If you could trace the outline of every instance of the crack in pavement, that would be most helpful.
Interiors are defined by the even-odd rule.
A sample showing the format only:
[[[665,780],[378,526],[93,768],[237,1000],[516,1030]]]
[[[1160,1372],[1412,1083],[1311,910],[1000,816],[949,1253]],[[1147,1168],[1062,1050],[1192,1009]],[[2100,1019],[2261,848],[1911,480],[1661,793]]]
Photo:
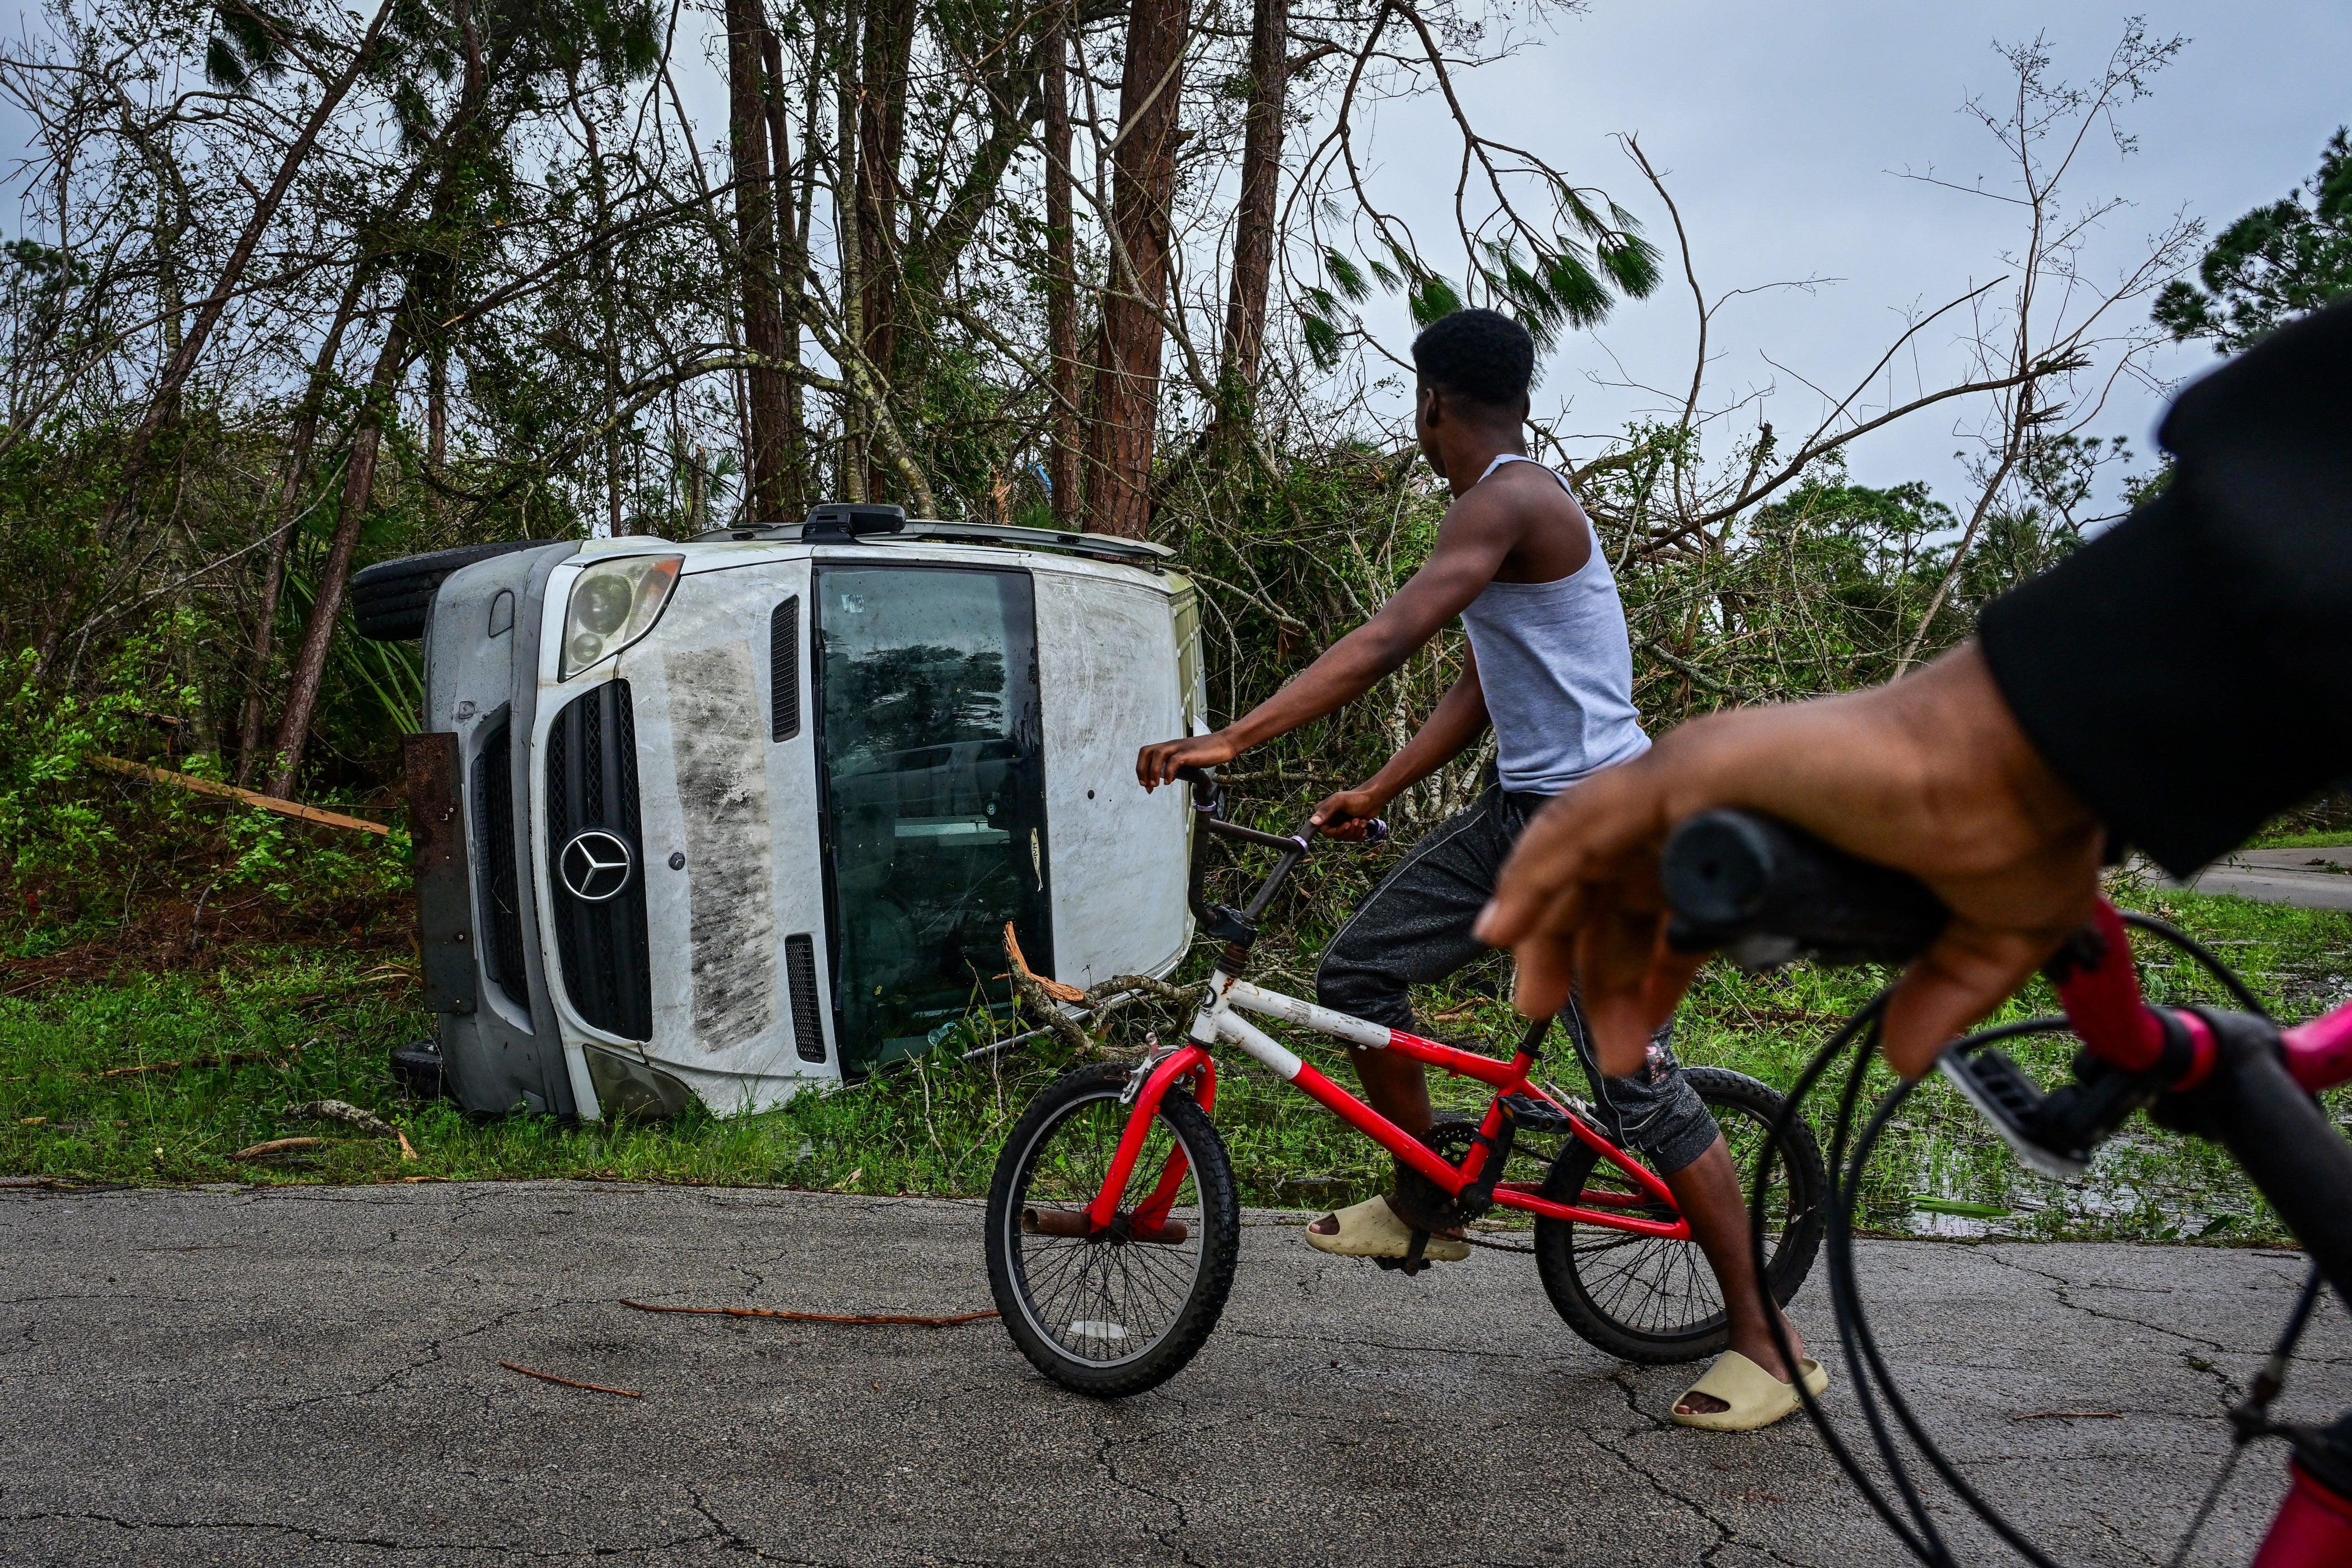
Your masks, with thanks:
[[[1789,1568],[1813,1568],[1811,1564],[1785,1556],[1773,1548],[1742,1537],[1735,1528],[1698,1499],[1673,1486],[1606,1436],[1588,1432],[1587,1436],[1604,1452],[1610,1454],[1658,1494],[1681,1505],[1717,1532],[1718,1540],[1699,1555],[1699,1563],[1712,1564],[1719,1553],[1734,1545],[1757,1552]]]
[[[2258,1354],[2262,1352],[2236,1351],[2225,1343],[2167,1325],[2102,1310],[2074,1300],[2068,1292],[2082,1289],[2104,1289],[2111,1287],[2076,1282],[2007,1258],[1999,1248],[1987,1247],[1981,1252],[1998,1264],[2044,1281],[2053,1297],[2066,1307],[2100,1320],[2129,1325],[2184,1340],[2224,1354]]]

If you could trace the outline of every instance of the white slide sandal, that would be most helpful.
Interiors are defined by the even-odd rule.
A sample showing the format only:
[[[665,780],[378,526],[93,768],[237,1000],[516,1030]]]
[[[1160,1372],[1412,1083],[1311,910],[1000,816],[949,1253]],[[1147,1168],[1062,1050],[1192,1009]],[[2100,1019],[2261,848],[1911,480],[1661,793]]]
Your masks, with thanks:
[[[1334,1234],[1320,1234],[1311,1227],[1306,1233],[1307,1243],[1318,1250],[1341,1257],[1402,1259],[1408,1257],[1414,1232],[1395,1214],[1385,1196],[1377,1196],[1328,1215],[1316,1223],[1335,1222]],[[1459,1238],[1433,1233],[1428,1235],[1421,1254],[1423,1258],[1435,1261],[1462,1261],[1470,1255],[1469,1246]]]

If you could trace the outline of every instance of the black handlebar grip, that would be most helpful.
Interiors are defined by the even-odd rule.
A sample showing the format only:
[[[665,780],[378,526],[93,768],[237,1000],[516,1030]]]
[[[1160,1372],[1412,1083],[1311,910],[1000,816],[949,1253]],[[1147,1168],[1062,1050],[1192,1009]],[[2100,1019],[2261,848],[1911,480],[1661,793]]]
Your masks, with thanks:
[[[1174,777],[1179,780],[1197,784],[1213,785],[1216,783],[1215,769],[1187,765],[1175,769]]]
[[[1906,963],[1935,940],[1949,919],[1949,911],[1928,889],[1909,875],[1853,857],[1801,830],[1756,813],[1715,809],[1688,817],[1670,836],[1661,860],[1661,879],[1674,918],[1668,940],[1684,952],[1722,948],[1741,963],[1759,968],[1801,956],[1833,963]]]

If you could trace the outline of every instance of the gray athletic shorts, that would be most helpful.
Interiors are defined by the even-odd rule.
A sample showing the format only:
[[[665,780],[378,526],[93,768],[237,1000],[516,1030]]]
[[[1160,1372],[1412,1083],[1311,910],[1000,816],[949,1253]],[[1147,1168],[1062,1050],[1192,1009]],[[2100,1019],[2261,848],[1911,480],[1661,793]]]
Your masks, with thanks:
[[[1417,1032],[1407,994],[1410,984],[1435,983],[1490,952],[1471,932],[1525,824],[1550,797],[1509,792],[1489,787],[1472,805],[1424,836],[1329,941],[1316,973],[1317,994],[1322,1005],[1391,1028]],[[1647,1155],[1662,1174],[1680,1170],[1701,1155],[1717,1137],[1717,1127],[1671,1049],[1671,1021],[1654,1036],[1643,1069],[1625,1079],[1601,1077],[1580,1006],[1573,996],[1559,1016],[1590,1082],[1601,1128],[1618,1142]]]

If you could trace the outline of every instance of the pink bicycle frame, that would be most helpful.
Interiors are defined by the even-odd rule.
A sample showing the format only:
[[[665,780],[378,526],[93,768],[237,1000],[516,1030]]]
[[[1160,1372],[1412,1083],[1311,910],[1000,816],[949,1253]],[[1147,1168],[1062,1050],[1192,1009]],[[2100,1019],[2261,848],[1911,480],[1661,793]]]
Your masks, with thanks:
[[[2074,963],[2057,986],[2070,1022],[2093,1056],[2118,1067],[2143,1071],[2158,1065],[2168,1047],[2168,1030],[2185,1032],[2190,1059],[2177,1087],[2192,1088],[2211,1073],[2217,1047],[2210,1026],[2193,1011],[2152,1008],[2141,994],[2122,919],[2104,898],[2094,911],[2094,955]],[[2291,1488],[2254,1561],[2254,1568],[2318,1568],[2352,1563],[2352,1503],[2311,1476],[2300,1463],[2290,1463]],[[2279,1033],[2287,1075],[2312,1094],[2352,1080],[2352,1003]]]

